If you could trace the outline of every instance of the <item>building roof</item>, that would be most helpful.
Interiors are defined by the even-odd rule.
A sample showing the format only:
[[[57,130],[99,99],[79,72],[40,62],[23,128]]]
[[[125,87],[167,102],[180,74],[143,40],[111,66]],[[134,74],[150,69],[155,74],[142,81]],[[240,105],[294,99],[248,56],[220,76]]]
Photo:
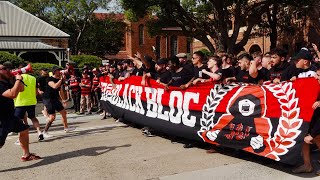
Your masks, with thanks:
[[[0,1],[0,37],[53,37],[68,38],[71,36],[44,21],[29,13],[7,1]]]
[[[24,50],[22,51],[29,50],[63,50],[63,48],[56,47],[40,42],[25,42],[7,41],[0,41],[0,50]]]

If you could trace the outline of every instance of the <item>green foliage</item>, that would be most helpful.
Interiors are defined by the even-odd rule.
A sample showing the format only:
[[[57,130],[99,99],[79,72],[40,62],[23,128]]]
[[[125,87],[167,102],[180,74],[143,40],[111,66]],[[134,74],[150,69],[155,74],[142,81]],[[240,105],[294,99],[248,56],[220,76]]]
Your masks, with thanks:
[[[200,51],[206,55],[207,57],[212,56],[215,54],[211,52],[207,49],[203,49],[205,48],[198,50]]]
[[[0,51],[0,64],[2,64],[7,61],[11,62],[12,63],[14,67],[16,67],[20,64],[24,62],[25,61],[21,58],[15,55],[8,52]]]
[[[96,56],[90,55],[72,55],[71,57],[71,61],[75,62],[78,66],[80,68],[81,68],[86,64],[91,67],[97,67],[102,64],[102,59]]]
[[[96,55],[102,57],[107,54],[114,54],[118,53],[123,46],[124,36],[126,28],[126,24],[124,22],[116,20],[110,19],[101,20],[97,19],[93,19],[90,25],[83,34],[83,38],[80,40],[79,47],[83,53],[88,54]],[[96,43],[91,43],[94,42]]]
[[[47,63],[31,63],[32,68],[33,70],[32,75],[34,75],[36,77],[40,75],[40,70],[43,68],[48,68],[50,72],[52,68],[52,67],[57,65],[53,64]]]

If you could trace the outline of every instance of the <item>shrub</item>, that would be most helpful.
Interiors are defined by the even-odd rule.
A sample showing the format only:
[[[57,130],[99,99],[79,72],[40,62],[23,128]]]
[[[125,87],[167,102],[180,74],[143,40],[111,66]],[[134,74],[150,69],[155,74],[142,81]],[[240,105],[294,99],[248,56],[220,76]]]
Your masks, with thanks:
[[[14,67],[16,67],[20,64],[24,62],[25,61],[21,58],[15,55],[8,52],[0,51],[0,64],[2,64],[7,61],[11,62],[12,63]]]
[[[207,49],[203,49],[205,48],[198,50],[200,51],[206,55],[207,57],[212,56],[215,54],[211,52]]]
[[[40,70],[43,68],[48,68],[50,72],[53,66],[57,66],[56,64],[44,63],[31,63],[31,64],[33,71],[32,75],[35,75],[33,76],[38,77],[40,74]]]
[[[72,55],[71,57],[71,61],[75,62],[78,66],[80,68],[81,68],[86,64],[91,67],[97,67],[102,64],[102,59],[96,56],[90,55]]]

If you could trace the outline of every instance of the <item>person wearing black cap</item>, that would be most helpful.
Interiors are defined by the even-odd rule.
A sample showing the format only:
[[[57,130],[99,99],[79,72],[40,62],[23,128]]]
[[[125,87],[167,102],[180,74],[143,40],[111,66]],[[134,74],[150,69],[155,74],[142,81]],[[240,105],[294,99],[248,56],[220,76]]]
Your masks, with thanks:
[[[312,64],[313,57],[310,51],[306,48],[302,48],[296,56],[294,57],[293,58],[296,68],[297,68],[294,75],[293,76],[290,80],[294,80],[297,78],[312,77],[316,77],[316,72],[317,68],[314,66]]]
[[[225,80],[228,83],[232,81],[240,82],[245,83],[253,83],[257,84],[259,80],[257,77],[258,77],[259,73],[258,69],[256,67],[255,61],[251,55],[247,53],[242,53],[244,54],[239,55],[238,60],[240,70],[238,72],[235,76],[236,77],[230,77]]]
[[[53,75],[52,76],[48,78],[47,87],[43,95],[43,102],[46,107],[49,117],[44,130],[43,134],[45,138],[48,138],[52,136],[48,135],[48,131],[51,125],[55,119],[56,117],[56,111],[60,113],[62,117],[62,120],[65,132],[68,132],[74,129],[72,128],[68,128],[66,112],[60,100],[60,96],[59,94],[61,86],[65,81],[65,77],[64,75],[60,73],[61,68],[57,66],[53,66],[52,71]]]

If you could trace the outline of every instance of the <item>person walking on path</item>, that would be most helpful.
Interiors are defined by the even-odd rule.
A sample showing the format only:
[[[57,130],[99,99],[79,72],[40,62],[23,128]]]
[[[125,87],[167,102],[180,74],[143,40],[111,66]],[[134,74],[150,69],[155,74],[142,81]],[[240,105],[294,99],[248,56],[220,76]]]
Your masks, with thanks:
[[[21,158],[22,161],[26,161],[35,160],[41,159],[41,157],[35,154],[30,152],[29,147],[29,126],[23,123],[22,120],[14,116],[14,103],[13,99],[18,95],[18,93],[24,91],[24,85],[22,76],[16,74],[14,83],[10,82],[11,79],[13,79],[11,73],[8,68],[0,64],[0,107],[1,105],[0,112],[1,116],[0,117],[0,148],[2,148],[5,143],[6,138],[9,132],[14,132],[19,133],[19,139],[21,147],[23,151],[23,155]]]
[[[65,77],[60,72],[61,68],[57,67],[59,66],[54,66],[52,69],[53,76],[49,77],[48,80],[48,84],[45,92],[43,95],[43,102],[46,107],[49,117],[47,122],[43,133],[44,137],[44,138],[48,138],[51,136],[47,133],[49,129],[56,117],[56,111],[60,113],[62,117],[63,127],[64,125],[64,131],[67,132],[74,130],[74,128],[68,128],[67,118],[66,114],[67,114],[65,109],[60,100],[60,96],[59,93],[61,86],[65,81]]]
[[[44,140],[43,135],[41,131],[39,122],[35,115],[35,107],[37,103],[36,94],[37,96],[37,84],[36,79],[34,76],[27,74],[23,74],[21,75],[23,79],[25,84],[24,91],[19,93],[15,99],[14,98],[15,110],[15,116],[24,121],[25,113],[27,113],[27,117],[32,120],[32,122],[37,131],[38,135],[38,140],[40,141]],[[24,124],[28,125],[27,118]]]

